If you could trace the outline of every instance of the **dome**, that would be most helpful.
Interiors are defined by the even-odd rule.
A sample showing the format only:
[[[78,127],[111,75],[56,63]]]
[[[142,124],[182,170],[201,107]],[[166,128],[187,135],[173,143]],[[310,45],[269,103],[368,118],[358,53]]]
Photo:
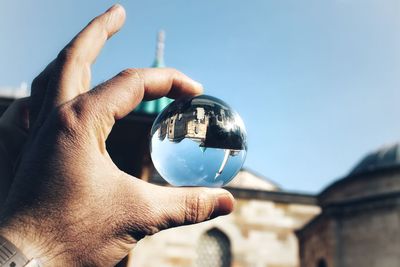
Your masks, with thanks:
[[[388,167],[396,166],[400,165],[400,147],[399,142],[391,145],[385,146],[369,154],[362,159],[353,169],[349,175],[362,173]]]
[[[359,201],[374,198],[381,195],[387,195],[400,192],[400,146],[399,142],[394,144],[385,146],[365,156],[353,169],[348,175],[341,179],[334,182],[326,188],[319,194],[318,199],[320,205],[325,206],[334,203],[342,203],[348,201]]]

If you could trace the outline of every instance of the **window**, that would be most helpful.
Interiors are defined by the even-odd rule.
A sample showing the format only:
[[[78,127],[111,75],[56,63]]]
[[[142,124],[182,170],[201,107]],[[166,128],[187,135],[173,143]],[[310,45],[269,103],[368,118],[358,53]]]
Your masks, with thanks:
[[[231,267],[231,247],[230,242],[227,236],[222,232],[215,228],[204,233],[200,239],[199,243],[197,247],[197,257],[195,267]]]
[[[320,259],[317,264],[317,267],[327,267],[327,263],[326,263],[325,259]]]

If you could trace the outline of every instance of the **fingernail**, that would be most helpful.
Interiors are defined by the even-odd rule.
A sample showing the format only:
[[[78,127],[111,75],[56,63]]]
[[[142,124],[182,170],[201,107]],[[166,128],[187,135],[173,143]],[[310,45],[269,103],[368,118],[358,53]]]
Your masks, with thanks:
[[[107,9],[105,13],[116,10],[116,9],[120,9],[122,6],[119,4],[115,4],[112,6],[108,9]]]
[[[202,94],[204,90],[204,88],[202,84],[196,81],[194,81],[196,88],[198,92],[198,94]]]
[[[214,205],[214,209],[210,217],[214,218],[218,216],[226,215],[232,212],[234,207],[234,203],[235,201],[232,195],[228,192],[224,192],[224,193],[218,195],[215,201]]]
[[[199,88],[203,89],[203,85],[200,83],[196,81],[195,82],[196,86]]]

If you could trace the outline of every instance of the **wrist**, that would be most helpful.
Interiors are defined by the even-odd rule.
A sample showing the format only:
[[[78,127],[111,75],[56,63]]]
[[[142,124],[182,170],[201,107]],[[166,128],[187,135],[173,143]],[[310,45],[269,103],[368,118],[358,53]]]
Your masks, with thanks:
[[[11,243],[25,256],[28,261],[34,260],[40,263],[39,267],[40,266],[62,266],[61,262],[57,256],[56,258],[57,253],[54,253],[54,250],[40,239],[32,230],[28,230],[22,227],[16,226],[8,227],[10,226],[0,226],[0,235]]]
[[[29,262],[35,261],[41,264],[41,260],[37,257],[38,253],[32,243],[25,238],[23,239],[18,235],[0,228],[0,239],[1,243],[0,243],[3,256],[6,260],[3,264],[10,261],[10,266],[25,266]],[[32,265],[35,266],[43,266],[40,264],[38,265]],[[15,264],[11,264],[12,261]]]
[[[25,267],[41,267],[40,261],[36,260],[37,259],[28,260],[28,259],[15,245],[5,238],[1,236],[0,237],[0,255],[1,253],[0,262],[0,266]]]

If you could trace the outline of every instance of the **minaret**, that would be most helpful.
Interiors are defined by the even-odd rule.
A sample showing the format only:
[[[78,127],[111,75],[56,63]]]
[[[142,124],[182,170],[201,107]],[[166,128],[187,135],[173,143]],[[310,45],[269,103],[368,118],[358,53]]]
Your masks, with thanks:
[[[168,98],[165,97],[151,101],[143,101],[135,110],[135,112],[150,115],[156,115],[162,111],[168,104],[172,102],[172,100]],[[155,59],[153,64],[152,67],[155,68],[160,68],[165,67],[164,58],[165,36],[165,31],[161,29],[158,33],[156,51]]]
[[[152,67],[158,68],[162,67],[165,67],[164,58],[165,37],[165,32],[164,30],[160,30],[158,33],[158,34],[155,59],[153,64]]]

